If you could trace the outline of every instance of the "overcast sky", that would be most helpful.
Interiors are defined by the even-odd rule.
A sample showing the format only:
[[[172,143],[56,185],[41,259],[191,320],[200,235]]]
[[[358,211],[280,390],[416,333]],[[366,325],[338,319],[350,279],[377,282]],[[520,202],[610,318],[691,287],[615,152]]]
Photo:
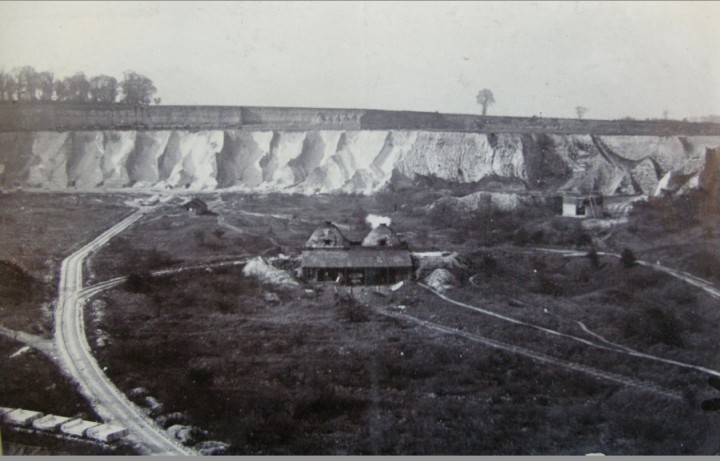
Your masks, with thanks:
[[[65,77],[82,70],[89,76],[104,73],[120,78],[128,68],[151,77],[164,104],[206,104],[370,108],[433,111],[452,113],[479,113],[475,97],[480,88],[491,88],[497,101],[488,113],[500,115],[573,117],[578,104],[589,108],[586,118],[661,117],[665,109],[672,118],[720,113],[720,3],[660,2],[525,2],[304,2],[300,3],[268,2],[0,2],[0,67],[7,71],[26,64]]]

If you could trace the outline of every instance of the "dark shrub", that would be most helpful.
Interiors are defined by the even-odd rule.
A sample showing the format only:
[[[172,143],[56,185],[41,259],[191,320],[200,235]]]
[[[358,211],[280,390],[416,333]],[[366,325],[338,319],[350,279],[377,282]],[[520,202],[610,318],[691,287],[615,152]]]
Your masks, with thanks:
[[[490,255],[484,255],[482,261],[482,271],[487,275],[493,275],[497,272],[498,266],[497,260]]]
[[[312,418],[321,421],[326,421],[344,416],[356,419],[362,415],[367,405],[366,401],[358,399],[341,397],[333,395],[321,395],[300,404],[295,408],[293,415],[294,419],[305,420]]]
[[[336,301],[336,307],[340,309],[340,315],[347,321],[353,323],[360,323],[370,321],[370,316],[369,309],[349,296],[344,296]]]
[[[212,383],[214,376],[214,372],[212,369],[205,367],[198,367],[196,368],[190,368],[187,372],[186,379],[195,386],[200,389],[205,389],[209,387]]]
[[[544,295],[557,296],[563,295],[565,291],[565,287],[558,280],[544,274],[538,278],[537,286],[534,291]]]
[[[585,233],[582,233],[577,236],[576,242],[575,242],[577,247],[587,247],[592,246],[593,242],[592,238],[589,234]]]
[[[626,338],[634,337],[649,345],[657,344],[659,343],[679,347],[683,345],[682,334],[682,327],[676,316],[669,310],[654,306],[645,308],[639,313],[631,316],[625,324],[624,333]]]
[[[544,239],[544,234],[543,230],[538,230],[534,232],[533,233],[531,239],[533,244],[538,245],[543,244],[545,240]]]
[[[600,266],[600,259],[596,249],[593,248],[587,255],[593,268],[598,269]]]
[[[636,271],[626,277],[625,281],[632,290],[653,288],[658,286],[662,282],[667,282],[667,276],[660,272],[649,269],[644,270]]]
[[[635,256],[631,249],[625,248],[621,254],[621,262],[624,268],[629,268],[635,266],[637,261]]]
[[[527,230],[524,227],[517,230],[513,233],[513,241],[514,245],[519,246],[526,246],[530,240],[529,235]]]
[[[152,275],[148,272],[141,272],[137,273],[131,273],[128,277],[125,283],[125,286],[127,290],[133,293],[146,293],[150,291],[150,282]]]
[[[651,337],[664,344],[681,347],[683,344],[681,333],[681,326],[675,314],[670,311],[655,307],[648,310],[649,315],[655,320],[651,323],[652,328],[651,332],[653,336]]]

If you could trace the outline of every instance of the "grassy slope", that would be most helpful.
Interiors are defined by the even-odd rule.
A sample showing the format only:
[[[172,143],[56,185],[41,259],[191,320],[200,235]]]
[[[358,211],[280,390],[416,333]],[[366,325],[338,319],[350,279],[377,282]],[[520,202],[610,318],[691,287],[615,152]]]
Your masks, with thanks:
[[[19,329],[49,336],[52,330],[51,302],[56,292],[59,269],[62,259],[130,212],[122,203],[123,196],[82,194],[78,195],[59,193],[25,193],[18,192],[0,194],[0,221],[2,228],[0,239],[0,260],[8,261],[13,268],[4,270],[5,277],[0,277],[0,324],[10,328]]]

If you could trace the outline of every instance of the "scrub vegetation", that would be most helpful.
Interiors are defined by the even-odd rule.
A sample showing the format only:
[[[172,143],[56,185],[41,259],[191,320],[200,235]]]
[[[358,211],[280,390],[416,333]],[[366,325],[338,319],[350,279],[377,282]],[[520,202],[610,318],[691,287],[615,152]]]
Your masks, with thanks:
[[[113,380],[126,392],[142,387],[163,405],[155,416],[179,413],[205,438],[230,442],[230,454],[581,454],[591,452],[611,454],[708,454],[718,449],[711,422],[714,415],[700,411],[699,401],[713,396],[703,373],[595,348],[453,305],[413,283],[385,295],[337,291],[330,287],[277,288],[243,275],[239,266],[145,278],[139,287],[132,282],[101,295],[100,309],[88,318],[93,344],[104,338],[95,350]],[[667,275],[611,257],[599,256],[595,249],[619,253],[625,248],[642,258],[653,250],[624,237],[631,227],[645,225],[642,207],[603,244],[600,233],[539,207],[514,214],[471,214],[457,219],[480,222],[487,226],[460,226],[452,217],[442,222],[417,211],[419,203],[432,204],[434,199],[414,193],[418,204],[396,207],[392,201],[359,196],[324,197],[221,195],[207,199],[213,210],[234,228],[217,237],[218,217],[196,217],[163,208],[122,236],[130,249],[111,265],[107,259],[117,250],[109,246],[93,260],[92,268],[108,278],[132,267],[137,271],[153,269],[140,255],[157,248],[176,259],[173,264],[218,260],[250,254],[294,256],[315,227],[325,219],[338,223],[349,238],[360,239],[368,230],[363,218],[370,212],[392,217],[392,226],[414,249],[458,251],[460,265],[452,269],[460,283],[446,294],[453,299],[531,324],[600,342],[580,328],[579,323],[606,340],[653,355],[716,369],[720,368],[716,331],[720,322],[713,298]],[[676,401],[658,395],[651,390],[627,386],[485,346],[461,336],[442,333],[418,326],[418,319],[468,334],[516,345],[571,362],[657,386],[679,396]],[[571,258],[533,251],[537,244],[585,250],[588,256]],[[295,270],[292,260],[272,260],[282,269]],[[153,226],[166,227],[154,241]],[[191,237],[201,227],[207,240]]]

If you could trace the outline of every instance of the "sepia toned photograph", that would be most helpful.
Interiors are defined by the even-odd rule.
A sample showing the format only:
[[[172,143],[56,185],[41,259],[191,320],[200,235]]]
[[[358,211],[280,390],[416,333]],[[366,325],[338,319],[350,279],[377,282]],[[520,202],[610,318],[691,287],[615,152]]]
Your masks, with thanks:
[[[348,2],[290,1],[0,1],[0,456],[395,456],[720,455],[720,7],[720,3],[684,1]]]

